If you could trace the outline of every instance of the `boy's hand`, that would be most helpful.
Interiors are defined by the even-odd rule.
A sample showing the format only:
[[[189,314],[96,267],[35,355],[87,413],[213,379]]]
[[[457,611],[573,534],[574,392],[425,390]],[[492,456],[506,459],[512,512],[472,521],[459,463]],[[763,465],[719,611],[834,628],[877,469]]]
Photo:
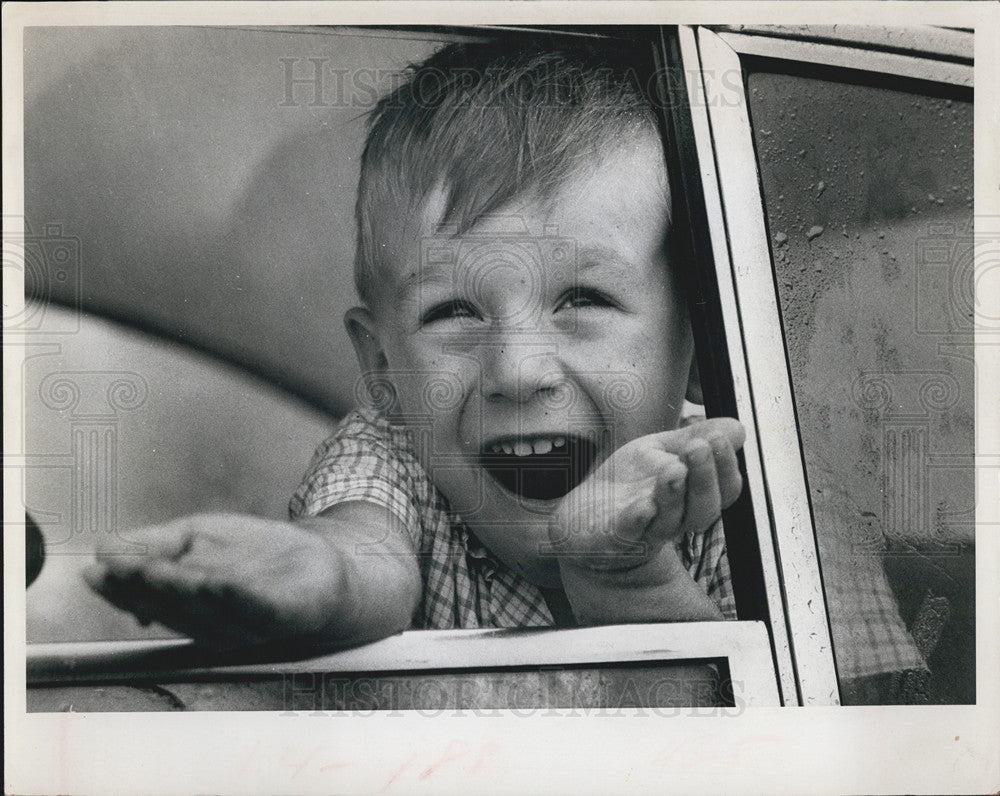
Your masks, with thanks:
[[[90,587],[120,608],[132,612],[144,625],[154,620],[203,642],[223,646],[259,643],[268,639],[319,634],[341,608],[344,583],[342,559],[322,536],[291,524],[241,516],[216,514],[191,516],[165,525],[149,528],[130,536],[131,541],[149,546],[146,556],[98,554],[98,560],[84,572]]]
[[[572,491],[566,495],[550,521],[550,538],[556,553],[598,570],[617,570],[633,568],[652,558],[666,542],[678,543],[686,532],[705,532],[720,515],[722,509],[734,503],[743,486],[735,454],[746,437],[741,423],[727,417],[697,422],[681,429],[644,436],[623,445]]]
[[[572,491],[565,496],[550,520],[549,534],[555,555],[559,558],[564,586],[580,621],[593,622],[712,618],[705,611],[715,606],[697,605],[703,597],[682,565],[675,547],[687,532],[703,533],[719,518],[722,509],[732,504],[743,489],[736,456],[745,439],[745,431],[739,422],[727,417],[697,422],[678,430],[644,436],[623,445]],[[646,606],[635,606],[637,613],[612,594],[624,588],[633,592],[632,597],[646,600]],[[659,590],[650,601],[633,593],[638,589]]]

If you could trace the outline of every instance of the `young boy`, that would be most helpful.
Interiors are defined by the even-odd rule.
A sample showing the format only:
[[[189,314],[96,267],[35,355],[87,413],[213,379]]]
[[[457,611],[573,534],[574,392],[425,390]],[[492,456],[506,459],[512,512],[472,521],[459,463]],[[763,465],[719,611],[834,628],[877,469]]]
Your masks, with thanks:
[[[503,627],[734,618],[728,566],[718,517],[742,490],[736,456],[744,431],[734,419],[713,419],[679,427],[684,399],[699,400],[691,334],[675,264],[668,257],[670,195],[656,117],[626,63],[588,49],[555,51],[486,44],[449,46],[410,72],[410,79],[376,106],[361,166],[356,283],[363,305],[349,311],[345,320],[363,372],[363,407],[347,416],[317,453],[291,505],[292,524],[228,515],[199,515],[139,533],[149,555],[103,558],[87,572],[90,586],[146,623],[154,619],[207,643],[230,645],[293,637],[342,647],[374,640],[407,628]]]

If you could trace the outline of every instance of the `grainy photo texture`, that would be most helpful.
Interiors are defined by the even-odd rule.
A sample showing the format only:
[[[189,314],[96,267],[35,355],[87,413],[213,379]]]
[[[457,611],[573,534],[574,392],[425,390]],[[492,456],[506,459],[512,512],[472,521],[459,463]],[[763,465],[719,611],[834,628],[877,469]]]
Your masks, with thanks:
[[[996,254],[1000,225],[973,208],[972,31],[940,28],[715,26],[500,29],[440,27],[29,27],[24,34],[24,217],[4,217],[4,281],[24,279],[25,311],[5,320],[5,339],[23,346],[24,438],[5,442],[25,474],[27,705],[30,712],[230,710],[348,713],[613,715],[626,709],[660,715],[738,716],[747,706],[976,704],[974,330],[997,322],[975,300],[975,259]]]

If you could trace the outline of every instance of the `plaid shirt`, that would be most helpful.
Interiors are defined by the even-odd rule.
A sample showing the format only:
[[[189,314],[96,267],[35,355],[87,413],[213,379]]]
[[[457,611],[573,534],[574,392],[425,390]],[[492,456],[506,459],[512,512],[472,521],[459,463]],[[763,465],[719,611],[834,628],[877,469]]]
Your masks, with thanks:
[[[839,543],[820,543],[824,573],[824,582],[837,665],[841,678],[854,678],[906,671],[926,671],[927,666],[911,635],[905,626],[899,612],[899,606],[877,555],[838,550]]]
[[[304,480],[292,498],[289,509],[292,518],[315,515],[338,503],[360,500],[386,507],[399,521],[398,531],[407,534],[417,552],[424,587],[422,599],[414,616],[413,627],[430,629],[551,626],[554,620],[539,589],[495,558],[472,534],[431,481],[416,458],[406,429],[369,410],[358,410],[346,416],[329,439],[317,449]],[[737,618],[721,523],[716,523],[706,534],[687,535],[679,549],[691,575],[717,603],[727,619]]]
[[[841,678],[858,678],[906,671],[927,672],[927,665],[914,639],[902,620],[898,604],[882,565],[884,542],[880,529],[873,527],[865,531],[859,527],[860,508],[830,474],[815,466],[810,471],[810,489],[826,598],[837,665]]]

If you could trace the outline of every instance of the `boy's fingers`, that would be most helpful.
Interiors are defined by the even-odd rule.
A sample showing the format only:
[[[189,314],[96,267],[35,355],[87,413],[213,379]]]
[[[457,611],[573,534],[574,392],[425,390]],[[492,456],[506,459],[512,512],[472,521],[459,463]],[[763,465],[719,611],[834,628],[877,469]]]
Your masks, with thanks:
[[[151,559],[143,570],[142,574],[146,582],[154,591],[194,597],[199,597],[210,592],[209,574],[204,570],[192,566],[165,559]]]
[[[107,577],[98,591],[115,605],[134,614],[144,624],[154,620],[178,632],[208,643],[227,645],[257,643],[261,638],[253,632],[245,610],[240,602],[229,599],[222,589],[211,589],[209,577],[205,573],[170,562],[155,559],[155,565],[126,579],[120,579],[112,574]]]
[[[201,613],[219,611],[231,621],[242,622],[249,614],[248,606],[251,601],[246,594],[235,588],[232,582],[233,574],[229,573],[220,577],[216,571],[198,568],[171,561],[157,560],[144,573],[145,580],[153,592],[164,597],[199,606]]]
[[[127,578],[119,578],[111,574],[97,563],[84,571],[84,577],[92,589],[117,608],[133,613],[141,624],[147,625],[157,618],[158,602],[140,576],[131,576]]]
[[[739,496],[742,490],[743,482],[736,454],[726,437],[719,435],[715,435],[708,440],[713,452],[720,495],[721,507],[725,508],[731,505]]]
[[[82,572],[82,576],[90,588],[98,592],[104,584],[109,570],[101,563],[93,562],[85,566]]]
[[[685,464],[671,457],[671,461],[661,469],[656,488],[657,515],[649,526],[647,537],[652,545],[659,545],[668,541],[677,541],[680,537],[680,527],[685,512],[686,494],[686,484],[689,473]]]
[[[160,526],[153,526],[130,532],[126,541],[138,551],[134,554],[123,554],[107,549],[98,548],[95,554],[98,560],[112,567],[113,571],[122,575],[142,568],[148,560],[159,557],[171,559],[181,558],[191,547],[193,542],[193,531],[189,525],[178,522]]]
[[[233,555],[233,548],[197,532],[188,524],[178,522],[169,525],[146,529],[130,535],[130,543],[146,547],[145,554],[98,553],[97,558],[113,575],[124,578],[136,574],[150,574],[153,579],[178,577],[179,585],[199,572],[228,572],[239,559]]]
[[[120,607],[135,612],[137,608],[147,608],[158,614],[160,608],[173,603],[203,600],[211,594],[209,573],[186,562],[181,563],[167,559],[151,557],[114,556],[88,566],[84,572],[84,576],[90,586]]]
[[[701,532],[707,529],[721,514],[721,498],[713,451],[708,442],[703,439],[694,439],[685,450],[685,460],[688,468],[687,487],[683,527],[685,532]]]
[[[608,516],[606,521],[597,525],[611,528],[618,541],[626,545],[633,545],[642,538],[647,526],[656,514],[657,509],[654,499],[647,488],[638,487],[629,488],[633,485],[624,485],[610,480],[605,487],[609,490],[614,490],[617,494],[608,494],[604,498],[608,506]],[[626,490],[631,494],[622,494],[618,491],[625,492]]]
[[[197,635],[199,639],[210,636],[214,624],[205,625],[202,620],[207,617],[219,624],[225,638],[243,643],[255,643],[264,638],[257,632],[264,628],[270,628],[270,632],[281,632],[281,623],[276,618],[273,597],[261,595],[247,573],[241,573],[238,567],[226,569],[199,569],[182,563],[159,560],[144,575],[153,592],[181,610],[175,616],[188,619],[189,626],[203,628]]]
[[[707,439],[716,435],[724,437],[736,451],[744,445],[746,435],[744,427],[739,421],[732,418],[712,418],[696,422],[679,429],[658,433],[651,435],[653,439],[662,449],[679,455],[683,454],[689,444],[696,439]]]

